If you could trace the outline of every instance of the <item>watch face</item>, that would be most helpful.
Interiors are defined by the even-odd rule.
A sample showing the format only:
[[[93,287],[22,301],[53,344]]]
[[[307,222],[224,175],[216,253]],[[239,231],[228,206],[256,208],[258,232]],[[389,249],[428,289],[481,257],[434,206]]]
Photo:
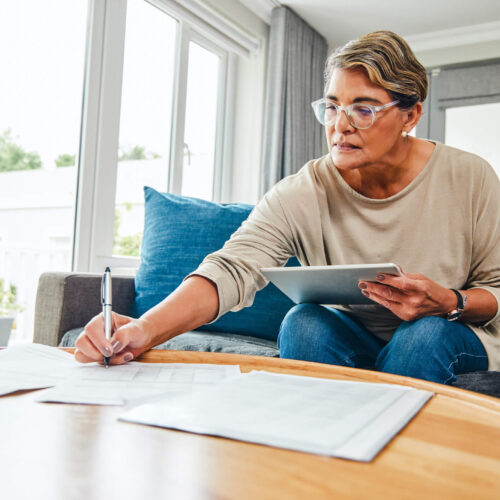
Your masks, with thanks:
[[[457,310],[455,310],[448,314],[448,315],[446,319],[449,321],[454,321],[458,319],[461,316],[461,312]]]

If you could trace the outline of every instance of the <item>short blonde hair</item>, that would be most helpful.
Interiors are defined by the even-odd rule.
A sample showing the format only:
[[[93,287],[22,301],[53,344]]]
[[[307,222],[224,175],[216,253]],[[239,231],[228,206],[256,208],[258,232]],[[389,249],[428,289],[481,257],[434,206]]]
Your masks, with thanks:
[[[334,69],[352,69],[361,67],[365,69],[371,82],[385,89],[390,95],[393,100],[399,100],[398,107],[402,109],[410,109],[418,102],[423,102],[427,96],[428,82],[426,70],[418,60],[405,40],[398,35],[390,31],[374,31],[356,40],[350,41],[342,47],[336,49],[327,59],[325,69],[325,92],[329,84]]]

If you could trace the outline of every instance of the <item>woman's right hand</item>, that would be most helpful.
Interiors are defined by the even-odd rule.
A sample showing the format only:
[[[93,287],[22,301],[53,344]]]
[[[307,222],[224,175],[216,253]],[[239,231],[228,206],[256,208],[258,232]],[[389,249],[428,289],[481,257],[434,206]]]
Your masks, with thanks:
[[[110,364],[123,364],[135,358],[152,347],[146,321],[141,319],[136,319],[112,312],[112,325],[113,333],[110,340],[105,339],[104,326],[104,318],[102,313],[96,316],[87,324],[75,343],[75,359],[82,363],[98,362],[103,364],[104,360],[104,356],[110,357]]]

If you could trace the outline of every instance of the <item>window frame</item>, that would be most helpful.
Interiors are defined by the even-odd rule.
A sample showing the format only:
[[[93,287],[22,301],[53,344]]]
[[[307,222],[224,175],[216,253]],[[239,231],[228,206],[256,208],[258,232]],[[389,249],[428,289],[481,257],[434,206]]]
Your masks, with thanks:
[[[100,272],[108,265],[121,274],[134,274],[140,263],[140,258],[113,256],[112,252],[118,157],[118,152],[126,20],[127,0],[89,0],[87,52],[85,69],[78,181],[73,252],[73,271],[84,272]],[[178,21],[173,97],[171,139],[168,178],[165,190],[180,195],[182,183],[183,154],[189,44],[192,41],[217,54],[220,58],[213,191],[213,200],[218,202],[230,199],[235,90],[236,86],[237,53],[243,52],[223,35],[218,35],[217,30],[196,21],[191,14],[173,0],[143,0]]]
[[[417,136],[445,143],[446,109],[457,107],[500,102],[500,98],[498,92],[497,75],[500,71],[500,58],[454,64],[428,68],[427,73],[429,84],[428,96],[423,105],[423,115],[417,127]],[[449,86],[453,87],[453,91],[450,97]]]
[[[179,59],[179,68],[182,64],[182,71],[178,70],[178,84],[174,88],[182,88],[184,93],[181,99],[177,99],[178,111],[177,117],[182,116],[182,126],[175,126],[172,122],[172,133],[175,137],[176,149],[172,148],[172,152],[169,171],[169,192],[181,195],[184,154],[184,142],[185,117],[187,102],[186,96],[189,61],[189,43],[193,42],[219,56],[219,70],[217,94],[216,139],[214,161],[212,201],[220,202],[230,197],[229,189],[231,181],[230,175],[231,165],[229,158],[232,158],[232,129],[234,102],[236,57],[228,51],[192,29],[189,25],[183,24],[182,29],[181,42],[182,46],[179,51],[179,56],[183,58],[184,65]],[[175,144],[173,139],[170,144]],[[174,106],[176,101],[174,96]]]

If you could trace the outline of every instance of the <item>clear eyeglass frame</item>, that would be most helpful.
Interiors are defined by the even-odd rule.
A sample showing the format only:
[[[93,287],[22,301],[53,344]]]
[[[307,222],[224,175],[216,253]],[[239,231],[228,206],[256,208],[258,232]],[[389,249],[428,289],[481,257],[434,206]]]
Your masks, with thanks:
[[[322,125],[326,126],[336,122],[337,119],[341,112],[344,111],[350,124],[355,128],[363,130],[370,128],[375,121],[376,115],[378,112],[393,106],[399,102],[399,99],[386,104],[378,106],[369,105],[369,104],[354,103],[347,106],[341,106],[326,98],[322,98],[311,103],[316,117],[320,123]],[[361,126],[354,121],[354,112],[361,109],[370,110],[370,115],[367,117],[370,123],[365,126]],[[327,103],[334,106],[336,109],[335,116],[332,120],[326,121],[324,118]],[[325,108],[321,109],[324,104]]]

